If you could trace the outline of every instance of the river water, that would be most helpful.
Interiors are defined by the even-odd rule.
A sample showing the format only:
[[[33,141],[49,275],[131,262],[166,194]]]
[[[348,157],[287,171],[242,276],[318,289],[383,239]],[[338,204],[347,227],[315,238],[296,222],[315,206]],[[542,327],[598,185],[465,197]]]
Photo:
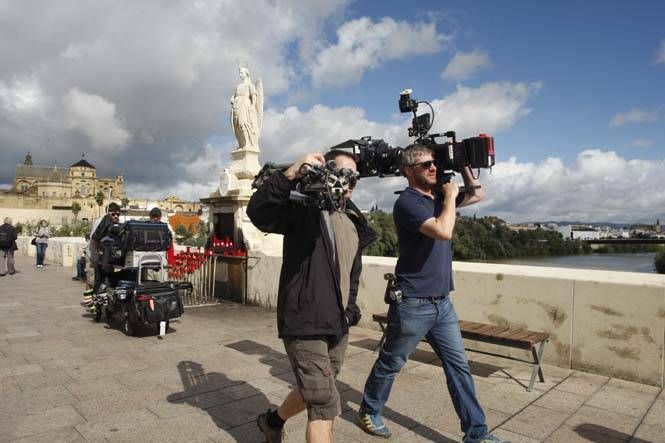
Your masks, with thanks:
[[[505,261],[490,261],[495,263],[521,265],[586,269],[605,270],[631,272],[656,273],[654,263],[655,253],[634,253],[612,254],[595,254],[582,255],[539,257],[507,260]]]

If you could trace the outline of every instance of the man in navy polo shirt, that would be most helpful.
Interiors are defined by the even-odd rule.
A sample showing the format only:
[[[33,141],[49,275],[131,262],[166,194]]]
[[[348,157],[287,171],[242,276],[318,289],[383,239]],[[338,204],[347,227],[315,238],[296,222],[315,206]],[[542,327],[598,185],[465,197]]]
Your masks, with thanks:
[[[461,196],[455,183],[444,184],[440,193],[435,192],[437,166],[430,149],[421,145],[414,145],[405,150],[402,162],[402,171],[409,185],[400,195],[394,206],[393,215],[398,235],[399,255],[396,267],[397,287],[403,294],[401,303],[391,303],[389,308],[386,340],[366,382],[358,419],[359,427],[372,435],[389,438],[391,434],[381,418],[381,411],[389,396],[394,379],[424,336],[442,361],[449,392],[459,419],[466,443],[502,442],[488,432],[484,413],[478,402],[463,343],[456,313],[448,295],[453,290],[451,241],[456,215],[456,208],[476,203],[484,197],[484,192],[468,167],[461,171],[467,191]]]

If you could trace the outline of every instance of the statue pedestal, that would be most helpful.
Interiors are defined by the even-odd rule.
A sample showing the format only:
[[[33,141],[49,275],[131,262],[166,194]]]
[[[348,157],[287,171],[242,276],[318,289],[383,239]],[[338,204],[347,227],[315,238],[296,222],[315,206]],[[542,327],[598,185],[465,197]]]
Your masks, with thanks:
[[[259,172],[261,168],[259,164],[259,150],[244,150],[237,149],[231,152],[231,154],[233,160],[230,166],[221,172],[219,191],[220,196],[244,196],[249,197],[252,193],[251,184],[255,176]]]
[[[282,253],[282,236],[275,234],[264,234],[253,225],[246,213],[247,206],[250,195],[228,195],[226,196],[212,196],[208,198],[201,199],[201,202],[209,207],[209,216],[214,226],[215,235],[222,240],[228,236],[237,245],[244,245],[248,252],[259,250],[264,253]]]

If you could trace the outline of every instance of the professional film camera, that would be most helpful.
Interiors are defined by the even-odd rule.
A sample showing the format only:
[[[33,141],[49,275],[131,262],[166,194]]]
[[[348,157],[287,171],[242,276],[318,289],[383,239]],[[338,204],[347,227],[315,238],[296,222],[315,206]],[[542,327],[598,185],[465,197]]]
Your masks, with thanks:
[[[357,173],[347,169],[338,169],[334,161],[330,161],[323,165],[303,165],[302,176],[296,186],[296,190],[291,192],[290,200],[308,206],[316,206],[322,209],[337,209],[346,190],[353,187],[359,178],[394,176],[400,175],[400,169],[404,148],[391,146],[383,140],[363,137],[359,139],[351,139],[329,148],[329,152],[344,152],[351,155],[356,159]],[[435,189],[440,189],[442,184],[449,182],[455,172],[460,172],[467,166],[473,169],[490,168],[495,164],[494,138],[484,134],[458,141],[455,131],[431,134],[429,133],[434,121],[434,110],[429,102],[416,100],[411,97],[412,89],[407,89],[401,92],[399,100],[399,108],[402,113],[413,113],[412,125],[408,130],[409,137],[415,137],[414,144],[424,145],[433,150],[437,165],[437,185]],[[258,188],[274,173],[285,170],[291,165],[279,165],[267,162],[256,177],[251,187]],[[432,113],[417,114],[419,104],[426,104]],[[446,142],[438,143],[439,138],[447,138]],[[465,192],[461,187],[460,192]]]

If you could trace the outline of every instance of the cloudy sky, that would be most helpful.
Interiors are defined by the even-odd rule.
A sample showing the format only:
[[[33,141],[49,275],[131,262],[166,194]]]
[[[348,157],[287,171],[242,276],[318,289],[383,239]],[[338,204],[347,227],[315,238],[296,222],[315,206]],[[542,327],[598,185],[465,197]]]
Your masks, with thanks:
[[[430,101],[435,111],[434,131],[455,130],[463,138],[482,132],[494,135],[498,162],[490,175],[484,170],[481,176],[488,193],[487,201],[465,210],[466,214],[497,215],[510,221],[567,220],[627,222],[665,220],[665,32],[662,26],[665,2],[644,0],[638,6],[624,1],[495,2],[487,1],[356,2],[345,0],[162,1],[0,0],[0,186],[10,185],[16,166],[30,150],[35,164],[68,166],[84,155],[105,177],[123,172],[131,197],[162,197],[174,193],[188,200],[208,196],[217,186],[219,172],[229,161],[235,142],[229,124],[229,99],[238,80],[237,64],[248,65],[254,78],[262,78],[266,97],[261,160],[285,162],[309,151],[323,150],[346,139],[370,135],[396,146],[406,146],[410,115],[397,112],[398,92],[410,86],[416,98]],[[405,186],[402,178],[364,180],[355,195],[360,206],[391,209],[395,190]]]

